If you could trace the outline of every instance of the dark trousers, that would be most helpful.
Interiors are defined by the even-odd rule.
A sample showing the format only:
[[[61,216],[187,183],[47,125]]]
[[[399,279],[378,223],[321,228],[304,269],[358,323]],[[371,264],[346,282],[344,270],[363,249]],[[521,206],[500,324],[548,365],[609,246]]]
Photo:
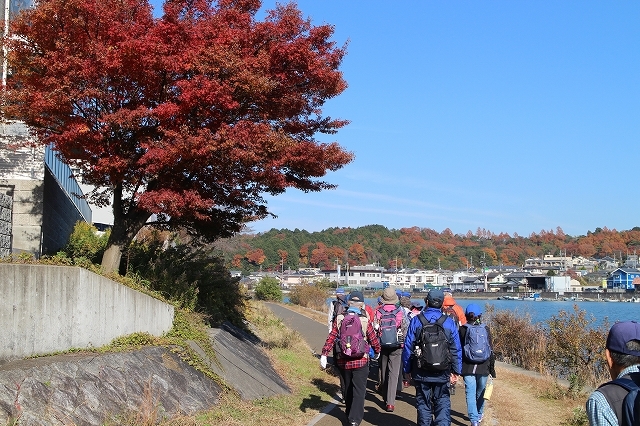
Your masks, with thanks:
[[[416,393],[417,426],[450,426],[451,422],[451,404],[448,383],[439,383],[415,381]]]
[[[364,408],[366,392],[366,387],[369,371],[369,365],[364,366],[356,369],[343,369],[342,372],[344,376],[344,379],[346,394],[344,395],[346,408],[345,413],[350,422],[354,422],[359,425],[362,420],[364,415]]]

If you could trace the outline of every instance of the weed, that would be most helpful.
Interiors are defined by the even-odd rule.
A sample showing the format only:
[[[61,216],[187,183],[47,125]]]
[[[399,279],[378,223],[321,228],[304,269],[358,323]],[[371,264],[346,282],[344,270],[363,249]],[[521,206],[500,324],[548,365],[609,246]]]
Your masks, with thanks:
[[[567,420],[562,423],[563,426],[588,426],[589,424],[588,418],[586,412],[586,410],[582,407],[577,407],[573,409],[572,416]]]

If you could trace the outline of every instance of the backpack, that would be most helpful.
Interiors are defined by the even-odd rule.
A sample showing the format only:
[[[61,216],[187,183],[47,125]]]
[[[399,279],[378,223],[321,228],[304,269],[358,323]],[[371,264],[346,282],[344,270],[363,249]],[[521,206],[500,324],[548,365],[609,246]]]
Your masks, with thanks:
[[[605,396],[614,411],[619,418],[619,426],[632,426],[637,425],[640,420],[640,386],[628,376],[624,376],[602,385],[599,389]],[[620,386],[628,392],[622,402],[621,413],[618,413],[611,403],[610,396],[613,396],[603,389],[603,386],[611,384]]]
[[[442,372],[449,369],[451,364],[451,354],[449,348],[449,342],[443,325],[448,316],[442,314],[435,323],[428,322],[424,316],[419,314],[418,317],[422,325],[419,342],[419,352],[417,358],[418,368],[435,372]]]
[[[451,318],[459,328],[461,324],[457,314],[453,307],[453,305],[446,305],[448,306],[443,306],[442,309],[443,314]]]
[[[380,343],[383,348],[399,348],[401,344],[398,333],[399,331],[396,320],[397,313],[403,308],[397,308],[392,311],[386,311],[381,307],[377,309],[380,315],[379,321],[378,336]]]
[[[331,321],[332,323],[336,321],[337,316],[341,314],[344,314],[347,309],[347,302],[339,299],[337,299],[332,301],[331,309],[332,313],[332,317]]]
[[[463,352],[466,359],[473,363],[481,363],[489,359],[491,352],[491,348],[489,344],[487,329],[485,325],[481,324],[465,324],[466,331],[465,341],[463,347]]]
[[[369,352],[369,346],[365,335],[362,329],[361,315],[351,312],[346,312],[343,319],[340,324],[339,328],[338,343],[338,350],[344,358],[353,359],[359,359]]]

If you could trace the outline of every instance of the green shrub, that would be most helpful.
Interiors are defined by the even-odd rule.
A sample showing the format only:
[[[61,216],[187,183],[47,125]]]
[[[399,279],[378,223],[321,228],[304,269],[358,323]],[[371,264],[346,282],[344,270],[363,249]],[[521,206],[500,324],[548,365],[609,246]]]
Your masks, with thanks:
[[[208,318],[211,325],[217,325],[227,320],[240,327],[244,326],[243,308],[246,298],[238,284],[239,279],[231,277],[222,260],[201,249],[178,243],[166,244],[159,234],[154,238],[145,238],[144,242],[136,241],[129,248],[126,254],[127,268],[127,276],[145,278],[141,282],[151,290],[162,294],[179,307],[191,311],[203,312]]]
[[[260,300],[276,301],[278,302],[282,301],[282,291],[280,287],[279,281],[275,278],[271,277],[263,277],[258,283],[255,289],[255,294],[257,299]]]
[[[99,263],[105,250],[110,233],[110,229],[101,234],[93,225],[83,221],[78,221],[75,226],[67,244],[64,250],[68,257],[74,259],[79,258],[83,258],[93,263]]]

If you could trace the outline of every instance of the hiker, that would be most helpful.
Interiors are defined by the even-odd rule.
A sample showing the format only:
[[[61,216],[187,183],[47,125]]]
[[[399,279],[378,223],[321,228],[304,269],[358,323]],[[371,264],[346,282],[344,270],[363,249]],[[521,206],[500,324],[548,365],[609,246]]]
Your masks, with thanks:
[[[472,303],[467,306],[465,312],[466,324],[459,328],[461,343],[463,347],[462,368],[462,374],[465,387],[465,393],[468,416],[472,426],[478,426],[483,419],[485,399],[484,395],[489,373],[494,378],[496,377],[495,368],[495,358],[492,351],[492,341],[489,329],[481,320],[482,310],[480,306]],[[476,339],[472,336],[481,336]]]
[[[345,385],[344,390],[345,412],[350,426],[358,426],[363,419],[367,380],[369,373],[369,346],[373,347],[375,358],[379,357],[381,347],[371,322],[364,312],[364,297],[361,291],[352,291],[349,296],[348,307],[346,312],[338,316],[330,332],[322,349],[320,363],[323,370],[327,365],[327,357],[337,341],[338,343],[337,365]]]
[[[630,392],[623,385],[627,379],[636,386],[640,386],[640,324],[635,321],[616,322],[611,328],[606,339],[605,354],[608,368],[612,381],[605,383],[591,393],[586,403],[586,410],[590,426],[616,426],[637,425],[640,419],[628,419],[624,414],[626,402],[625,397]],[[637,402],[635,407],[636,411],[640,410]]]
[[[338,314],[342,313],[346,309],[347,305],[347,298],[344,293],[344,289],[338,288],[336,291],[336,300],[332,301],[329,307],[327,320],[328,330],[330,332],[333,324]]]
[[[443,301],[442,312],[449,316],[453,318],[459,328],[467,322],[464,309],[457,303],[450,292],[445,292],[444,294],[445,296]]]
[[[417,426],[429,426],[433,423],[437,426],[451,425],[451,405],[449,389],[449,383],[455,384],[460,376],[462,365],[462,350],[457,328],[452,319],[440,312],[445,295],[441,289],[432,289],[425,298],[426,309],[412,319],[408,329],[402,355],[403,369],[413,380],[416,392]]]
[[[336,321],[337,316],[343,313],[348,307],[347,296],[342,288],[336,288],[336,299],[332,301],[329,307],[328,318],[328,330],[330,333]],[[340,391],[336,396],[341,403],[344,403],[345,387],[343,375],[339,374],[340,387]],[[332,363],[337,369],[337,345],[334,345],[332,354],[333,356]]]
[[[400,375],[402,360],[402,347],[404,343],[404,336],[402,333],[403,322],[406,322],[403,307],[397,307],[398,297],[392,288],[388,287],[383,292],[381,299],[382,304],[374,313],[374,324],[382,349],[378,360],[379,372],[379,380],[378,391],[384,398],[386,412],[393,412],[395,408],[395,402],[398,389],[398,382]],[[400,378],[400,392],[402,389],[402,382]]]

